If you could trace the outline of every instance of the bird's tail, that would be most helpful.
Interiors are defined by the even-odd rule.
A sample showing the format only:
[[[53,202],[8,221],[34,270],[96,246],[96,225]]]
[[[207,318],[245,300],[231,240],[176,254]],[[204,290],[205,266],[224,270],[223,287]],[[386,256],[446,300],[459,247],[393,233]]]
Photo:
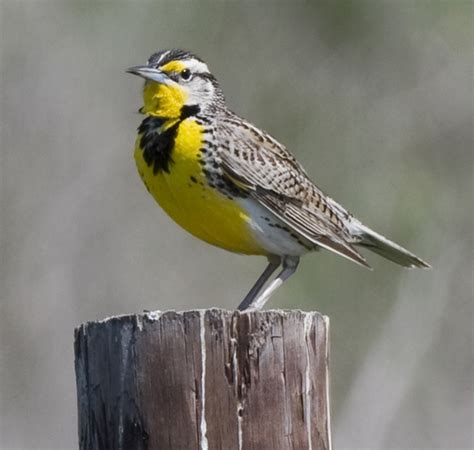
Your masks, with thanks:
[[[429,264],[399,245],[393,242],[357,221],[358,222],[353,223],[353,231],[360,237],[360,241],[357,244],[374,252],[389,260],[390,260],[402,266],[410,268],[431,268]]]

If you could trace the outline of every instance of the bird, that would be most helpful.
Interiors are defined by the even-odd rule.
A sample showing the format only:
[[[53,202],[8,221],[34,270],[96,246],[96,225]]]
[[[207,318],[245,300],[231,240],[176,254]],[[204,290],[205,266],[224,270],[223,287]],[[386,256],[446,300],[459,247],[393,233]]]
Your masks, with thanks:
[[[134,156],[138,172],[146,188],[165,212],[179,225],[196,237],[210,244],[238,254],[265,256],[269,264],[237,307],[239,311],[260,310],[276,290],[297,270],[301,256],[324,248],[367,268],[372,269],[358,248],[368,249],[399,265],[410,268],[430,268],[429,264],[409,251],[366,226],[341,205],[327,195],[313,183],[303,167],[286,147],[269,134],[233,112],[228,107],[219,83],[203,60],[191,52],[180,49],[168,49],[155,52],[145,64],[128,68],[127,72],[144,78],[143,105],[138,111],[145,116],[138,128]],[[271,279],[279,267],[279,273]]]

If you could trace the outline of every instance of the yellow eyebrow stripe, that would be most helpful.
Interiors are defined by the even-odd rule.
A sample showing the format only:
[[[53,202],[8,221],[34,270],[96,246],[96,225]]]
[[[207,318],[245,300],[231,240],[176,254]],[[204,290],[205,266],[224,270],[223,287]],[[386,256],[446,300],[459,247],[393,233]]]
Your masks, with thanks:
[[[176,72],[180,72],[187,67],[180,61],[171,61],[160,67],[160,70],[167,73]]]

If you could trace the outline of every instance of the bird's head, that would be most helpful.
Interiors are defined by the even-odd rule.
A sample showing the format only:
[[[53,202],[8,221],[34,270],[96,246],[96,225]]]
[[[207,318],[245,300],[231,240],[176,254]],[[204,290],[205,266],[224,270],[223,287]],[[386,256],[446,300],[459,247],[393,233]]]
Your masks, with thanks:
[[[144,107],[139,111],[145,114],[170,119],[184,118],[202,112],[211,114],[223,103],[223,97],[217,81],[203,61],[194,55],[186,51],[174,49],[157,52],[150,57],[146,65],[137,66],[129,68],[127,72],[137,75],[145,79],[144,92]]]

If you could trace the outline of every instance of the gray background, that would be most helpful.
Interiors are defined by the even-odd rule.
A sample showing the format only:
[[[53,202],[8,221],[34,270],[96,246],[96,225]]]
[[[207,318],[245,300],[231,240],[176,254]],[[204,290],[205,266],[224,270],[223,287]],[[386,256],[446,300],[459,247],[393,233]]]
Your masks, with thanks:
[[[124,68],[144,62],[154,50],[181,46],[203,57],[220,81],[232,109],[273,134],[296,154],[318,185],[372,227],[408,247],[434,265],[431,271],[406,271],[373,255],[368,256],[376,271],[369,272],[325,251],[305,258],[297,275],[278,292],[268,306],[322,311],[331,317],[332,418],[335,449],[471,448],[473,444],[473,311],[471,278],[472,240],[472,77],[473,3],[469,1],[344,1],[307,3],[149,2],[68,2],[0,0],[1,99],[0,434],[1,449],[76,448],[76,405],[73,363],[73,327],[84,321],[149,309],[182,309],[237,305],[264,266],[264,259],[233,255],[199,242],[174,225],[149,197],[135,170],[132,154],[142,82],[124,72]]]

